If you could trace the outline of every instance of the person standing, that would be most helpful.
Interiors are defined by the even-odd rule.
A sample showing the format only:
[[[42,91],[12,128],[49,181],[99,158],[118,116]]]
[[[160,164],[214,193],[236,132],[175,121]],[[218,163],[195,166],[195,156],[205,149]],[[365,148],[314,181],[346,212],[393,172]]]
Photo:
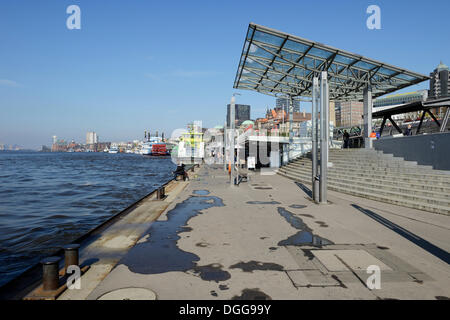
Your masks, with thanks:
[[[406,129],[404,134],[407,136],[411,136],[412,134],[412,128],[411,124],[409,124]]]
[[[346,131],[348,130],[344,130],[343,137],[344,144],[343,147],[344,149],[349,148],[349,140],[350,136],[348,132]]]

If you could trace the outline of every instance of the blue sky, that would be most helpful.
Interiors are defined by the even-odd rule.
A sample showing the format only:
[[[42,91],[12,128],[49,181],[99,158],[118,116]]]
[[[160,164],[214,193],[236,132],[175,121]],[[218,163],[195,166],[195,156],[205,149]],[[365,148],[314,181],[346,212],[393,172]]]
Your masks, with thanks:
[[[207,1],[81,0],[42,0],[38,1],[2,0],[0,4],[0,143],[17,144],[31,148],[37,148],[44,144],[50,145],[52,135],[84,142],[86,131],[95,130],[103,141],[123,141],[141,138],[146,129],[170,134],[174,129],[183,127],[191,120],[202,120],[205,128],[224,123],[226,106],[235,91],[232,87],[248,23],[253,22],[428,75],[441,60],[450,65],[450,46],[447,23],[450,6],[450,1],[380,1],[376,0],[256,1]],[[252,105],[252,118],[262,116],[266,107],[274,106],[274,98],[242,90],[237,102]],[[81,7],[81,30],[67,30],[66,25],[66,9],[71,3]],[[369,30],[366,26],[366,8],[372,4],[380,5],[382,30]],[[407,90],[428,88],[427,82]],[[308,109],[306,102],[302,107]]]

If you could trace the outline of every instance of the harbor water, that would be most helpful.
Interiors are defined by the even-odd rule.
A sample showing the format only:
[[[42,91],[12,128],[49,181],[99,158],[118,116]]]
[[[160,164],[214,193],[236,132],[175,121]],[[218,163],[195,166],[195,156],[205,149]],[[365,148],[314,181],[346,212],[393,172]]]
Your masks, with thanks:
[[[149,193],[154,189],[172,178],[172,172],[177,166],[168,158],[155,158],[132,154],[76,153],[0,152],[0,286],[11,280],[44,257],[77,238]]]

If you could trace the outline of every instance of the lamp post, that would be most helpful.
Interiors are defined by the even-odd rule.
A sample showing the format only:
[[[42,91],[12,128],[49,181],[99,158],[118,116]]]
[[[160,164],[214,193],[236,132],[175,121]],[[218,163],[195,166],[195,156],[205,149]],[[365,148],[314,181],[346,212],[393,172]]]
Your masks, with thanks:
[[[230,157],[230,168],[231,166],[230,183],[231,187],[234,187],[235,183],[234,179],[235,171],[235,166],[234,168],[235,160],[234,154],[235,144],[235,96],[237,95],[241,95],[238,93],[234,93],[231,98],[230,109],[230,127],[231,131],[230,144],[230,149],[229,153]]]

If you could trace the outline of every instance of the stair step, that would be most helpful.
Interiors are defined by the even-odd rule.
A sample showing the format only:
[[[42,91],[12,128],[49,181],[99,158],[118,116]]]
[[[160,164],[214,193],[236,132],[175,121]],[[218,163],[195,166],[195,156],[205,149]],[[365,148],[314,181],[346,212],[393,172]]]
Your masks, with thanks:
[[[442,201],[447,201],[450,207],[450,185],[447,187],[441,187],[433,185],[428,186],[421,184],[409,184],[406,186],[393,181],[385,181],[378,179],[370,179],[363,177],[329,175],[328,177],[328,181],[337,183],[342,182],[351,185],[370,187],[372,186],[378,189],[386,191],[399,192],[412,194],[421,196],[425,196]],[[280,171],[289,174],[300,175],[305,178],[311,177],[311,172],[302,172],[280,169]]]
[[[366,187],[365,191],[349,188],[344,189],[329,182],[328,187],[330,189],[339,192],[353,195],[370,199],[402,206],[441,214],[450,215],[450,207],[444,206],[428,203],[413,201],[404,198],[402,193],[400,197],[392,194],[387,197],[372,192],[377,190],[373,189],[371,190]],[[310,179],[302,178],[279,172],[279,174],[293,180],[302,182],[310,184]]]
[[[329,168],[328,175],[333,176],[351,176],[356,178],[361,177],[373,179],[381,179],[389,181],[401,182],[406,183],[419,183],[426,185],[437,185],[446,187],[450,186],[450,181],[447,179],[439,176],[437,177],[427,175],[415,174],[401,174],[393,172],[379,171],[372,170],[372,171],[345,170],[341,170],[337,168]],[[289,167],[281,167],[289,170],[293,170],[309,172],[312,170],[311,165],[307,166]]]
[[[371,175],[375,174],[385,175],[406,176],[412,178],[432,179],[450,183],[450,175],[442,174],[438,174],[433,171],[421,170],[409,170],[404,168],[400,169],[386,167],[362,166],[356,166],[347,165],[349,166],[335,165],[333,162],[333,167],[328,168],[330,172],[334,171],[351,172],[357,172],[363,174]],[[300,167],[300,168],[304,167],[311,168],[311,161],[308,162],[300,163],[286,165],[285,167],[291,168]]]

